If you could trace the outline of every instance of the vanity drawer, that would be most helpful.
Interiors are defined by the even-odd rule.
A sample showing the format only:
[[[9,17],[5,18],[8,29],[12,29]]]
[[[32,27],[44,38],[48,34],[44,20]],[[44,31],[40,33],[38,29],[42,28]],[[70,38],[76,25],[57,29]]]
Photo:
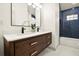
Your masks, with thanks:
[[[29,54],[30,56],[34,56],[38,54],[39,52],[40,54],[41,49],[42,51],[41,45],[39,45],[29,50]]]
[[[36,38],[29,39],[29,52],[30,50],[29,55],[32,56],[39,54],[44,48],[44,44],[43,43],[44,41],[42,37],[40,36]]]
[[[30,39],[29,40],[29,47],[32,48],[33,48],[41,44],[41,37],[36,37],[38,38],[34,37]]]

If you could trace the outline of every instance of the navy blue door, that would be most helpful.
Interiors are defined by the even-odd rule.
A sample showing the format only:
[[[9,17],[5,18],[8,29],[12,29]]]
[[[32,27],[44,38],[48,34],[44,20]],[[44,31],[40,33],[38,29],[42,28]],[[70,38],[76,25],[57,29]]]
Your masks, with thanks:
[[[67,19],[67,15],[77,14],[79,16],[79,7],[76,7],[75,9],[74,7],[74,11],[72,8],[67,10],[61,11],[61,22],[64,22],[60,24],[61,27],[60,27],[62,31],[61,36],[68,37],[79,38],[79,18],[78,16],[78,19],[74,20],[72,20],[68,21]],[[63,26],[61,26],[61,25],[62,25]],[[60,30],[60,32],[61,32],[61,31]]]

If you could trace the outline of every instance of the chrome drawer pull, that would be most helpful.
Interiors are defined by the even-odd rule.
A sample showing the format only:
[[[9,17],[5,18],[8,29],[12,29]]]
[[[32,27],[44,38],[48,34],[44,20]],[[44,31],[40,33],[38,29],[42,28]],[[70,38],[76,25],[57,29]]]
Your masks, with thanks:
[[[39,51],[36,51],[32,53],[31,56],[33,56]]]
[[[31,45],[32,46],[38,43],[39,42],[35,42],[31,43]]]

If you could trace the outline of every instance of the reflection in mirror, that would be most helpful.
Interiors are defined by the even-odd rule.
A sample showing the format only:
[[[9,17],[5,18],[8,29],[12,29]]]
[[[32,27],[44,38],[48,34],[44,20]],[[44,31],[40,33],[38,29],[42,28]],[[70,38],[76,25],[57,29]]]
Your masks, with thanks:
[[[23,26],[30,27],[32,23],[33,25],[33,23],[37,25],[35,26],[39,26],[40,28],[40,8],[41,8],[40,4],[36,4],[32,3],[31,4],[25,3],[12,3],[11,6],[11,25],[14,26]]]

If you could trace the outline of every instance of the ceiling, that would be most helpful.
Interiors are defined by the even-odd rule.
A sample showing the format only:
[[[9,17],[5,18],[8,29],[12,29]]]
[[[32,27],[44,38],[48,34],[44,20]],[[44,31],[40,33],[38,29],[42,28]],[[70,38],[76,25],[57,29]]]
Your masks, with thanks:
[[[72,3],[74,4],[70,3],[60,3],[60,8],[61,10],[65,10],[70,8],[77,7],[79,6],[79,3]]]

